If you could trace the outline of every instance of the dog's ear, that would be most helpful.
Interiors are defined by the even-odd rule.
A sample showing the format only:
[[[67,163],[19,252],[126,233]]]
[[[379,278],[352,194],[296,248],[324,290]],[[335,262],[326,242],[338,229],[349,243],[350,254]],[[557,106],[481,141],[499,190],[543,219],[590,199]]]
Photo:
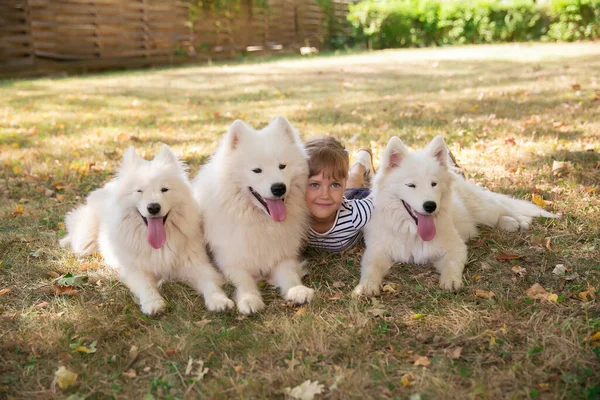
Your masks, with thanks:
[[[437,136],[427,145],[426,149],[429,153],[437,159],[441,166],[446,167],[448,166],[448,150],[444,140],[441,136]]]
[[[390,138],[382,156],[381,166],[386,170],[399,166],[402,159],[407,155],[409,151],[402,141],[398,137],[394,136],[395,137]]]
[[[122,157],[121,166],[121,168],[127,168],[133,166],[135,166],[138,162],[140,158],[137,155],[133,146],[130,146],[124,153]]]
[[[294,131],[294,129],[290,123],[287,119],[287,118],[282,115],[279,115],[273,119],[271,123],[276,129],[280,130],[286,134],[290,139],[293,143],[296,139],[296,135]]]
[[[159,152],[155,157],[154,160],[156,161],[160,161],[171,164],[177,164],[179,159],[177,155],[168,145],[164,144],[163,144]]]
[[[231,150],[236,149],[241,138],[248,130],[247,125],[243,121],[238,119],[233,122],[228,131],[227,135],[228,145]]]

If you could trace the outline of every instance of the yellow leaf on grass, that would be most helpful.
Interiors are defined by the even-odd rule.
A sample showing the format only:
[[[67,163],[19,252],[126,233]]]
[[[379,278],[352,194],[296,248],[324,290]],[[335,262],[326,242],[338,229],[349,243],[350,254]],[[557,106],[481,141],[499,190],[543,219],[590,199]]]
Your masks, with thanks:
[[[476,290],[476,296],[479,297],[489,299],[493,298],[495,295],[494,293],[490,291]]]
[[[419,320],[425,317],[424,316],[423,314],[413,314],[412,317],[413,320]]]
[[[10,288],[6,288],[1,290],[0,291],[0,296],[2,296],[10,292],[11,290]]]
[[[55,378],[57,383],[61,389],[65,389],[73,385],[76,380],[78,375],[74,372],[70,371],[63,366],[61,366],[55,373]]]
[[[412,372],[408,372],[401,377],[401,383],[403,388],[408,388],[414,386],[415,382],[415,378]]]
[[[17,214],[22,214],[23,212],[23,205],[19,204],[18,203],[17,208],[15,212]]]
[[[532,194],[532,202],[537,205],[543,208],[546,206],[546,203],[542,196],[536,194]]]
[[[592,292],[588,291],[582,291],[584,292],[580,292],[578,295],[580,299],[586,302],[590,302],[594,300],[595,299],[595,295]]]
[[[558,299],[558,295],[553,293],[549,294],[548,295],[546,298],[549,302],[550,301],[554,303],[557,303]]]
[[[590,343],[599,342],[600,340],[600,330],[592,335],[590,339]]]
[[[14,174],[18,174],[20,171],[19,167],[15,166],[14,168],[13,166],[13,170],[12,168]]]

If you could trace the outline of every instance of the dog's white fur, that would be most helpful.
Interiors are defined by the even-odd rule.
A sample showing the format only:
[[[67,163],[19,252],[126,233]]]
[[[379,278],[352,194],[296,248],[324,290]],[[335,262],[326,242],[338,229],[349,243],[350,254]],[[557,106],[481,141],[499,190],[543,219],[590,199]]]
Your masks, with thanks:
[[[118,269],[121,280],[139,300],[142,312],[151,316],[165,309],[165,302],[158,291],[159,280],[176,280],[186,282],[203,294],[208,310],[219,311],[232,308],[234,304],[221,289],[221,276],[210,263],[202,240],[201,217],[198,205],[193,197],[191,184],[185,167],[169,147],[164,145],[152,161],[145,160],[135,154],[135,150],[131,146],[125,153],[117,176],[100,189],[96,190],[89,195],[85,204],[71,211],[66,218],[67,236],[60,241],[61,247],[69,246],[78,256],[100,252],[108,265]],[[151,203],[160,204],[159,217],[168,216],[164,225],[167,241],[158,249],[153,249],[147,240],[147,227],[142,217],[151,218],[148,208]]]
[[[365,229],[366,250],[362,260],[361,278],[354,295],[378,295],[382,280],[394,262],[400,262],[420,264],[433,263],[440,275],[440,287],[451,290],[463,288],[462,274],[467,258],[467,247],[465,243],[468,239],[477,235],[477,225],[496,226],[509,232],[528,228],[534,216],[557,217],[531,203],[491,192],[465,180],[448,168],[449,158],[447,148],[442,137],[438,136],[422,151],[411,152],[398,137],[391,138],[383,154],[381,165],[374,181],[374,212],[371,220]],[[425,202],[434,201],[438,207],[431,213],[437,232],[431,241],[425,241],[419,236],[416,222],[403,204],[402,199],[417,213],[428,215],[424,208]]]
[[[299,257],[300,250],[308,228],[309,216],[304,197],[308,175],[307,157],[298,135],[284,116],[278,116],[260,131],[256,131],[238,119],[232,124],[211,161],[203,167],[194,181],[194,192],[204,214],[205,237],[217,266],[236,288],[235,300],[240,314],[250,314],[260,310],[265,306],[256,282],[260,278],[270,278],[271,283],[279,288],[285,300],[300,303],[310,302],[315,291],[303,285],[301,279],[303,273]],[[272,197],[271,186],[282,182],[287,188],[284,198],[286,213],[285,219],[280,222],[274,221],[265,207],[250,191],[250,187],[265,199]]]

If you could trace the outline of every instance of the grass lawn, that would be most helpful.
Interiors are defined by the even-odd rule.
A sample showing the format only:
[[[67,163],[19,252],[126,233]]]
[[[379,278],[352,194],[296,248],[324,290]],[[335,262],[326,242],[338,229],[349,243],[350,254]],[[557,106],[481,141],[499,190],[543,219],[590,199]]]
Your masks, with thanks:
[[[592,43],[479,46],[390,51],[252,63],[0,82],[0,398],[232,398],[285,398],[287,390],[309,380],[322,384],[322,393],[314,398],[409,398],[413,399],[596,398],[600,397],[600,177],[600,45]],[[306,139],[331,134],[344,141],[350,151],[372,145],[376,159],[390,136],[398,135],[410,146],[421,147],[437,134],[444,136],[467,176],[491,189],[531,201],[533,195],[551,211],[564,214],[559,220],[536,221],[531,232],[505,233],[487,228],[469,244],[469,259],[464,276],[466,289],[455,294],[437,288],[437,275],[431,266],[398,265],[386,279],[383,296],[372,300],[354,300],[349,294],[358,281],[362,247],[336,256],[313,251],[306,254],[311,273],[304,281],[318,292],[313,304],[303,307],[288,306],[271,286],[263,289],[267,309],[252,317],[207,312],[201,299],[191,288],[170,282],[162,290],[169,304],[166,314],[152,319],[143,315],[125,287],[94,257],[78,259],[58,246],[65,213],[112,176],[126,147],[133,145],[149,158],[166,142],[182,155],[194,173],[213,151],[229,124],[238,117],[259,128],[278,113],[287,116]],[[89,277],[74,296],[54,295],[53,279],[68,272]],[[54,379],[61,366],[79,375],[74,383],[63,390]],[[525,291],[538,282],[550,293],[544,300],[530,298]],[[558,263],[567,268],[563,276],[552,273]]]

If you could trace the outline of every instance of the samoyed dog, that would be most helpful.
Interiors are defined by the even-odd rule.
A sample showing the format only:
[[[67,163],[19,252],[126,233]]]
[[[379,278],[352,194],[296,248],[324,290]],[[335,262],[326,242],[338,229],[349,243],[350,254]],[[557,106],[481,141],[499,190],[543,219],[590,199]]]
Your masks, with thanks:
[[[185,166],[168,146],[163,145],[160,151],[151,162],[136,155],[132,146],[125,152],[117,176],[103,187],[91,193],[84,204],[70,212],[66,218],[67,236],[60,240],[61,247],[69,246],[77,255],[85,255],[97,252],[101,253],[107,264],[118,269],[121,280],[139,300],[142,312],[149,315],[161,312],[166,305],[158,290],[159,281],[174,280],[186,282],[203,294],[208,310],[221,311],[233,307],[233,303],[221,289],[221,276],[210,263],[202,240],[201,215],[197,204],[193,197],[191,184]]]
[[[440,286],[445,289],[456,290],[463,288],[462,274],[467,258],[466,240],[477,235],[477,225],[496,226],[509,232],[528,228],[534,216],[557,217],[531,203],[491,192],[465,180],[449,168],[449,153],[442,137],[436,136],[424,150],[412,152],[396,137],[391,138],[383,154],[380,168],[374,180],[374,211],[371,221],[365,228],[366,249],[361,264],[361,275],[360,282],[354,291],[355,295],[375,295],[379,293],[381,281],[394,262],[422,264],[433,263],[440,275]]]
[[[303,285],[301,279],[303,272],[299,258],[301,248],[308,229],[309,216],[304,197],[308,176],[307,156],[297,133],[284,116],[278,116],[261,130],[256,131],[239,120],[235,121],[224,136],[213,158],[200,171],[193,184],[195,196],[202,208],[206,241],[218,267],[236,288],[235,299],[239,313],[250,314],[260,310],[265,306],[256,282],[264,277],[280,289],[285,300],[300,304],[311,301],[314,291]]]

